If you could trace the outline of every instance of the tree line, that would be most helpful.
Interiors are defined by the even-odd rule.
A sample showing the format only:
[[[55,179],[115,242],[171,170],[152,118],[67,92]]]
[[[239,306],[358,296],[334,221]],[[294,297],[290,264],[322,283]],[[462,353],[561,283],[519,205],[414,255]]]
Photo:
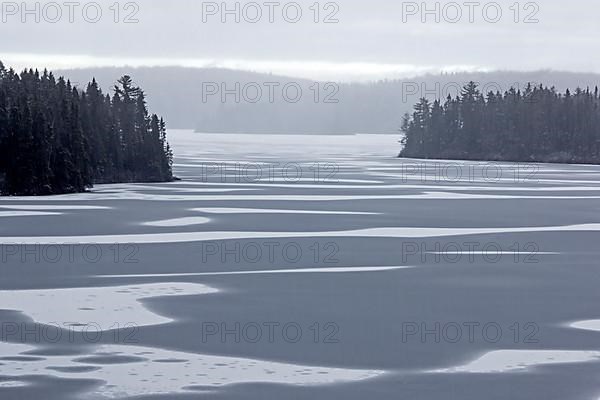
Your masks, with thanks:
[[[482,94],[475,82],[469,82],[455,99],[449,96],[445,101],[437,100],[432,103],[424,98],[417,103],[412,115],[405,115],[401,129],[404,134],[402,142],[404,146],[400,156],[410,158],[479,160],[525,162],[592,163],[600,163],[600,90],[580,89],[559,93],[553,88],[529,85],[522,91],[512,88],[504,93],[496,92]]]
[[[146,182],[163,182],[172,180],[172,151],[167,141],[165,122],[156,115],[149,115],[143,90],[135,86],[130,76],[123,76],[115,86],[113,95],[104,94],[95,80],[88,84],[85,90],[74,87],[62,77],[57,78],[47,70],[42,73],[30,69],[18,74],[12,69],[7,70],[0,61],[0,193],[4,195],[44,195],[83,192],[97,183]]]

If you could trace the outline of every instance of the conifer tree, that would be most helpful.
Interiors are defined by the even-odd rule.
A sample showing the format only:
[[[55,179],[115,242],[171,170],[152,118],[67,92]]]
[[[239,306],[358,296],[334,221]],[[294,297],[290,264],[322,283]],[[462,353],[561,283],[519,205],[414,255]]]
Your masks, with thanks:
[[[598,89],[578,89],[560,94],[553,88],[529,85],[522,91],[512,88],[504,93],[488,93],[484,96],[473,81],[463,88],[460,96],[454,99],[449,96],[443,104],[436,100],[431,107],[424,98],[415,107],[415,113],[402,121],[403,141],[404,147],[400,156],[418,158],[458,159],[533,162],[600,163],[600,95]]]
[[[71,83],[62,78],[55,79],[51,72],[26,70],[19,74],[5,68],[0,61],[0,193],[6,195],[42,195],[85,191],[95,183],[107,183],[145,181],[160,182],[172,180],[172,154],[166,138],[166,128],[164,122],[156,116],[149,117],[144,92],[133,84],[132,77],[126,76],[122,77],[115,88],[113,97],[103,94],[95,79],[83,90],[72,87]]]

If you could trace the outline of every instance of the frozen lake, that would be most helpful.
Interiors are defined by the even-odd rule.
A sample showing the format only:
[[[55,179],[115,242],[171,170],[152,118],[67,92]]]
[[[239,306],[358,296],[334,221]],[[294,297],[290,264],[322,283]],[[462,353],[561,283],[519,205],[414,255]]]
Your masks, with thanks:
[[[0,399],[92,399],[115,398],[172,399],[475,399],[600,399],[600,343],[600,167],[581,165],[538,165],[397,159],[399,137],[380,135],[332,136],[220,135],[170,131],[170,140],[175,152],[175,174],[183,180],[168,184],[100,185],[89,193],[41,198],[2,198],[0,207]]]

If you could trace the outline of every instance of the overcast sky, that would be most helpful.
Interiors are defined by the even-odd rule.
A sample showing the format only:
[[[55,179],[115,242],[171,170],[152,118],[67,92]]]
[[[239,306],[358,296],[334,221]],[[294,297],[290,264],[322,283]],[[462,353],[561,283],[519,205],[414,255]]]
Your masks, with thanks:
[[[0,60],[16,69],[28,66],[58,68],[115,65],[160,65],[219,66],[327,80],[364,80],[412,76],[425,72],[504,69],[519,70],[554,69],[600,73],[600,3],[587,0],[546,0],[536,3],[526,1],[472,2],[407,2],[391,0],[344,0],[333,2],[312,0],[292,2],[238,2],[240,23],[235,23],[236,14],[222,15],[222,1],[214,3],[195,0],[143,0],[136,3],[118,2],[120,13],[115,13],[115,0],[66,4],[70,0],[39,3],[28,1],[27,12],[20,2],[1,2],[0,39]],[[236,1],[226,1],[227,8],[235,11]],[[424,16],[422,3],[433,12]],[[294,24],[298,8],[303,14]],[[256,21],[258,9],[263,17]],[[102,13],[99,17],[97,4]]]

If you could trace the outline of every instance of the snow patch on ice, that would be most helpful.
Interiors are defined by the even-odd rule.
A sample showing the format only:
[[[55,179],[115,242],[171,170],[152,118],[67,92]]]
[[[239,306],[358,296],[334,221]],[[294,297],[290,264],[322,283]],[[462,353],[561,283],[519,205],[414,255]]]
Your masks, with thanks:
[[[110,207],[100,206],[78,205],[23,205],[11,204],[9,205],[0,205],[0,209],[5,209],[25,211],[65,211],[88,210],[105,210],[110,209]],[[38,198],[25,198],[30,200],[41,199],[43,200],[45,198],[40,197]],[[15,199],[13,196],[11,200]]]
[[[98,245],[119,243],[142,244],[167,243],[176,243],[227,240],[289,238],[338,237],[365,237],[388,238],[425,238],[514,233],[565,232],[600,232],[600,224],[582,224],[581,225],[505,228],[439,228],[405,227],[377,228],[354,230],[314,232],[285,232],[227,231],[183,232],[148,234],[101,235],[89,236],[52,236],[0,237],[0,244],[15,244],[19,245],[34,244],[40,245],[51,244],[94,244]]]
[[[531,368],[539,366],[550,365],[580,363],[595,361],[600,361],[600,351],[572,351],[550,350],[500,350],[486,353],[479,358],[465,365],[451,368],[429,371],[432,373],[475,373],[479,374],[511,372],[524,372]]]
[[[25,387],[30,385],[26,382],[18,381],[0,381],[0,389],[3,388],[12,388]]]
[[[600,332],[600,320],[585,320],[587,321],[582,321],[576,322],[570,325],[573,328],[583,330],[593,331]]]
[[[326,215],[380,215],[379,213],[361,212],[339,211],[309,210],[298,210],[266,209],[242,208],[209,208],[196,208],[191,211],[213,214],[303,214]]]
[[[259,270],[239,271],[217,272],[161,274],[148,274],[126,275],[99,275],[95,278],[179,278],[190,277],[213,276],[248,275],[290,274],[317,273],[354,273],[381,272],[414,268],[411,266],[392,266],[384,267],[348,267],[326,268],[310,268],[298,269],[276,270]]]
[[[92,395],[108,398],[119,398],[149,395],[169,395],[195,392],[195,388],[208,388],[217,389],[227,385],[249,383],[265,383],[314,386],[365,380],[382,375],[384,371],[374,370],[359,370],[308,366],[241,358],[206,355],[146,347],[115,345],[105,345],[97,347],[93,353],[80,356],[51,356],[46,358],[23,361],[16,360],[22,352],[35,349],[6,343],[0,345],[4,356],[16,359],[0,363],[0,375],[15,377],[26,375],[40,375],[66,379],[82,379],[101,380],[103,384],[93,389]],[[98,363],[95,359],[112,359],[116,361],[109,363]]]
[[[40,212],[34,211],[0,211],[0,218],[20,217],[24,217],[47,216],[53,216],[62,215],[62,213],[48,212],[38,211]]]
[[[210,222],[210,219],[203,217],[184,217],[180,218],[146,222],[141,225],[147,226],[158,227],[174,227],[189,226],[205,224]]]
[[[28,316],[37,323],[68,328],[76,331],[86,328],[97,330],[108,330],[117,324],[121,327],[132,324],[138,327],[168,323],[171,319],[158,315],[144,307],[140,300],[154,297],[200,295],[218,292],[216,289],[201,284],[183,283],[160,283],[155,284],[103,287],[0,291],[0,304],[2,309],[18,311]]]

